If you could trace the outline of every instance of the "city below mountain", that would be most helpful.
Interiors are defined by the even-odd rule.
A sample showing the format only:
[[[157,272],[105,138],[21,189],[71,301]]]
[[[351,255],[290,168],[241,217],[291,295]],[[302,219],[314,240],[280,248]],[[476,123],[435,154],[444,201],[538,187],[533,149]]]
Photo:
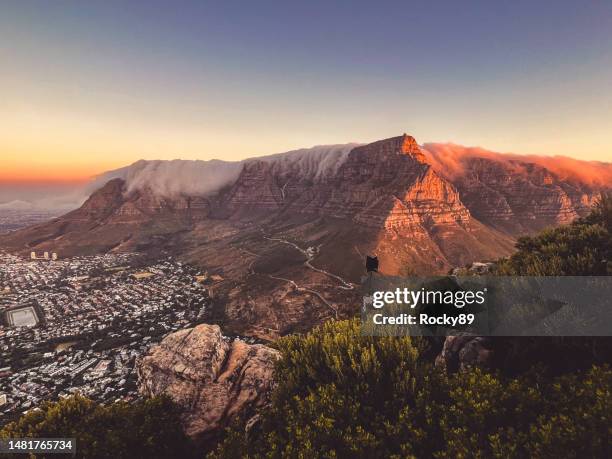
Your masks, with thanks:
[[[231,331],[267,339],[295,331],[306,330],[328,318],[342,316],[359,298],[355,287],[363,275],[365,254],[377,254],[381,271],[388,274],[441,273],[472,262],[488,260],[511,254],[516,237],[571,221],[586,214],[602,191],[612,188],[610,164],[574,161],[569,167],[538,157],[493,154],[476,149],[466,149],[457,155],[458,147],[430,144],[420,147],[412,136],[404,135],[368,144],[321,147],[237,162],[209,161],[141,161],[103,176],[105,181],[80,208],[48,222],[0,236],[0,248],[23,253],[51,251],[67,256],[115,252],[149,252],[154,256],[169,254],[218,274],[217,303],[213,315]]]

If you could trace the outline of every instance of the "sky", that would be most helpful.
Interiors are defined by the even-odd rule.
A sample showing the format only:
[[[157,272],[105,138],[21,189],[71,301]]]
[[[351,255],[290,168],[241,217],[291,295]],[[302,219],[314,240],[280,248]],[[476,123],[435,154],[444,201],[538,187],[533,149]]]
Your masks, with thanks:
[[[409,132],[420,142],[450,142],[505,152],[551,155],[606,161],[612,161],[612,2],[600,1],[365,1],[250,2],[218,1],[55,1],[3,0],[0,10],[0,183],[59,183],[79,181],[141,159],[239,159],[316,145],[372,141]]]

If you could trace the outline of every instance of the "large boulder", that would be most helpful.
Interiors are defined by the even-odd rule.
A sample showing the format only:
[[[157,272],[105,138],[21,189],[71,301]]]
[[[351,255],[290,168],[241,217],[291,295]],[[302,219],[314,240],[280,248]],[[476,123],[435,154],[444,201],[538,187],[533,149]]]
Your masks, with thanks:
[[[202,324],[193,328],[180,330],[167,336],[160,344],[151,348],[138,365],[139,392],[145,396],[168,395],[183,411],[182,419],[185,431],[193,440],[201,441],[220,432],[234,416],[241,415],[247,419],[255,415],[256,411],[268,403],[268,397],[273,385],[273,374],[274,364],[279,355],[278,351],[261,344],[250,345],[238,339],[229,339],[223,336],[218,326]]]
[[[436,357],[435,364],[440,367],[451,373],[466,369],[472,367],[491,367],[494,355],[493,344],[492,340],[487,337],[464,335],[458,336],[447,336],[444,342],[443,348],[439,355]]]

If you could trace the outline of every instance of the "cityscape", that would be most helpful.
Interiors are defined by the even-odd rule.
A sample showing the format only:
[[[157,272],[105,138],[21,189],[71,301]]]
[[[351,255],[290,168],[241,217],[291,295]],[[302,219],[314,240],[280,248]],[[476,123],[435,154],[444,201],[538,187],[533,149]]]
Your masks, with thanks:
[[[5,423],[36,407],[46,400],[54,400],[77,393],[102,402],[136,399],[137,394],[135,365],[140,356],[170,332],[197,324],[203,319],[209,299],[209,284],[220,278],[169,258],[149,263],[140,254],[111,254],[63,259],[58,253],[32,254],[27,258],[0,252],[0,317],[2,321],[0,328],[0,423]]]
[[[6,233],[47,221],[54,217],[57,217],[61,212],[57,210],[31,209],[29,210],[4,208],[0,206],[0,234]]]

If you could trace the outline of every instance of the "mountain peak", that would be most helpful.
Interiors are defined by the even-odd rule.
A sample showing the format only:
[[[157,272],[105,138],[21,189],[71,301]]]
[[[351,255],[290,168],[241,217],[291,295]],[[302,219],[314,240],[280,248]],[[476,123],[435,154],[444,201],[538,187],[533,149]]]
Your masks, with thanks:
[[[411,136],[404,133],[403,135],[382,140],[358,147],[353,150],[358,155],[374,155],[382,157],[397,156],[405,155],[410,157],[416,161],[422,163],[427,163],[426,159],[414,137]]]
[[[422,154],[417,142],[416,142],[415,138],[405,133],[398,138],[401,144],[400,148],[403,153],[410,154]]]
[[[106,183],[105,185],[92,193],[82,206],[80,210],[90,214],[95,214],[101,216],[105,216],[115,210],[123,201],[124,180],[120,178],[114,178]]]
[[[389,139],[390,140],[394,140],[396,139],[399,144],[399,151],[404,154],[411,156],[418,161],[423,163],[427,162],[425,156],[422,152],[415,138],[405,133],[401,137]]]

